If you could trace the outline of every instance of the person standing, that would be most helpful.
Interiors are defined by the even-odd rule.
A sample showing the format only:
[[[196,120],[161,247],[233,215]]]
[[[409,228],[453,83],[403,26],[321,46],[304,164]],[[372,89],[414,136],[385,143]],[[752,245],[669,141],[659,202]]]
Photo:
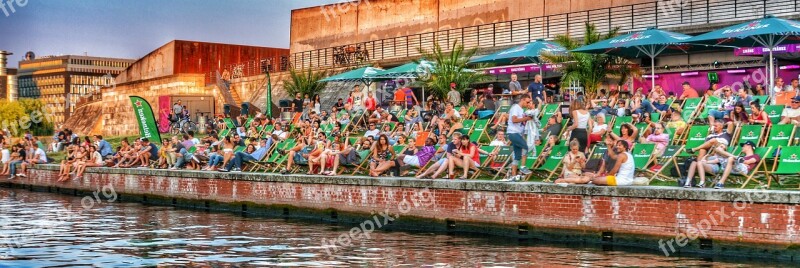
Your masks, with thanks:
[[[292,100],[291,105],[292,111],[296,113],[301,112],[303,112],[303,101],[301,97],[301,92],[300,94],[299,92],[295,94],[295,98]]]
[[[573,104],[571,115],[574,121],[572,125],[566,130],[571,133],[569,140],[573,140],[577,139],[579,143],[581,152],[586,152],[586,148],[588,147],[588,131],[586,130],[590,128],[589,121],[590,123],[590,114],[585,108],[584,103],[576,100]]]
[[[532,101],[529,95],[522,95],[518,104],[513,104],[509,112],[507,132],[507,136],[510,141],[513,148],[513,160],[511,164],[511,172],[509,177],[502,181],[517,181],[521,179],[517,174],[518,168],[521,173],[528,175],[531,172],[524,167],[519,168],[523,158],[527,153],[528,148],[527,143],[523,137],[526,122],[535,118],[525,115],[524,108],[531,108],[532,104]]]
[[[690,85],[688,81],[682,83],[683,90],[682,94],[678,97],[678,100],[684,100],[688,98],[698,98],[699,96],[698,92],[693,88]]]
[[[181,101],[179,99],[173,106],[172,111],[173,109],[173,115],[175,116],[176,120],[179,120],[183,113],[183,106]]]
[[[452,103],[453,103],[454,106],[460,106],[462,100],[461,95],[456,89],[456,83],[451,83],[450,86],[450,90],[447,95],[448,101]]]
[[[544,103],[546,102],[547,94],[545,90],[544,84],[542,82],[542,77],[540,74],[536,74],[532,83],[528,85],[528,88],[527,88],[531,95],[532,99],[537,101],[540,103]]]
[[[357,110],[364,110],[363,101],[364,97],[363,93],[360,88],[360,85],[354,85],[352,93],[350,101],[351,99],[352,103],[351,101],[352,108],[350,109]]]
[[[371,114],[375,112],[377,107],[377,103],[374,97],[373,96],[372,92],[368,92],[367,97],[364,101],[364,107],[366,107],[367,113],[367,114]]]
[[[419,104],[419,102],[411,88],[407,86],[406,86],[402,88],[402,89],[404,93],[406,101],[406,106],[409,107],[409,108]],[[401,81],[401,85],[405,85],[403,84],[406,83]]]
[[[509,82],[509,91],[511,92],[513,99],[514,103],[518,103],[520,100],[522,95],[527,95],[527,90],[523,90],[519,81],[518,82],[518,77],[516,73],[512,73],[511,76],[511,82]]]

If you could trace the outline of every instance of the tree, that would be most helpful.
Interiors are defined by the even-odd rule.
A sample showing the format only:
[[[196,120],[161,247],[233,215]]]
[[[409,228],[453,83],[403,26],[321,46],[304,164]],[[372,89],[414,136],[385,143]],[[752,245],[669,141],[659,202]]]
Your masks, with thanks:
[[[284,88],[289,94],[293,95],[297,93],[306,94],[313,96],[319,93],[327,86],[327,82],[319,82],[329,75],[325,71],[313,72],[311,69],[301,70],[290,69],[290,80],[284,82]]]
[[[562,74],[561,84],[562,88],[568,87],[570,82],[575,81],[579,81],[588,95],[595,95],[600,84],[610,78],[615,78],[620,79],[620,85],[633,75],[638,74],[640,70],[628,60],[621,57],[602,54],[598,54],[576,53],[570,52],[565,55],[549,55],[545,53],[542,57],[545,61],[552,63],[559,63],[563,66],[561,70]],[[619,31],[619,27],[614,28],[605,34],[600,33],[593,24],[586,23],[583,41],[572,38],[567,35],[558,35],[553,41],[571,50],[617,36]]]
[[[45,105],[41,100],[35,99],[19,99],[21,100],[12,102],[6,101],[0,101],[0,118],[2,118],[2,122],[0,122],[0,127],[7,129],[15,136],[21,135],[30,130],[33,135],[38,136],[51,135],[53,131],[53,122],[51,121],[52,115],[45,109]]]
[[[488,75],[480,71],[475,71],[467,68],[467,65],[472,56],[476,53],[477,49],[473,49],[465,50],[463,45],[454,42],[452,51],[444,51],[438,43],[434,44],[434,48],[430,51],[419,49],[424,58],[433,61],[435,65],[430,72],[430,79],[424,83],[432,94],[441,98],[445,97],[450,89],[450,83],[456,83],[456,90],[462,93],[472,84],[481,82],[487,79]],[[484,68],[483,64],[475,67],[478,68]]]

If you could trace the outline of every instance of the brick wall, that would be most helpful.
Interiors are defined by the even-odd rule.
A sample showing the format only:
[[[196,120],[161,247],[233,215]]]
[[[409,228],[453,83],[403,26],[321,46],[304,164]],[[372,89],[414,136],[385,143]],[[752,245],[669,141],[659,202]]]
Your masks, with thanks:
[[[699,227],[714,244],[716,250],[727,250],[722,244],[778,250],[782,256],[790,256],[785,250],[798,241],[796,221],[798,217],[800,197],[796,192],[783,191],[733,190],[688,190],[665,187],[605,187],[577,186],[563,187],[551,184],[533,183],[509,183],[470,181],[427,181],[399,178],[374,179],[359,177],[328,177],[284,176],[261,174],[229,174],[187,171],[178,173],[159,170],[138,170],[106,169],[101,173],[87,173],[82,180],[75,180],[64,184],[55,182],[58,166],[38,166],[28,178],[12,182],[42,186],[53,186],[83,190],[94,190],[110,184],[118,193],[223,202],[250,202],[263,205],[287,205],[300,208],[325,211],[331,210],[368,215],[387,210],[402,217],[411,217],[461,223],[507,227],[529,226],[532,231],[552,229],[579,233],[599,235],[603,232],[611,232],[616,236],[649,237],[645,246],[659,251],[658,239],[669,240],[683,234],[691,234],[694,227]],[[692,241],[692,247],[699,247],[699,241]],[[404,199],[408,210],[402,210]]]

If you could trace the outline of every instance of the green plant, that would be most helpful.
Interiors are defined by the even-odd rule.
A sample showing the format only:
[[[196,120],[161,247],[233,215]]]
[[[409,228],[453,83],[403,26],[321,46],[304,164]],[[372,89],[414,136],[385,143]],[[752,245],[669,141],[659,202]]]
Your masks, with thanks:
[[[444,51],[437,42],[431,51],[419,49],[424,58],[434,62],[435,66],[430,72],[430,79],[424,83],[431,94],[444,99],[450,89],[450,83],[456,83],[456,90],[462,93],[468,89],[471,84],[477,83],[486,80],[489,76],[482,72],[466,68],[470,58],[476,54],[477,49],[473,49],[465,50],[463,45],[454,42],[452,51]],[[477,65],[476,69],[485,67],[485,65]]]
[[[2,121],[0,124],[3,128],[7,128],[13,136],[22,136],[26,131],[30,131],[33,135],[37,136],[52,135],[53,131],[53,122],[49,120],[52,118],[51,110],[45,109],[45,105],[40,99],[21,99],[17,101],[0,101],[0,118]]]
[[[306,94],[313,96],[319,93],[327,86],[327,82],[319,82],[323,79],[328,76],[328,72],[324,71],[315,72],[310,69],[300,70],[290,69],[290,79],[284,83],[284,88],[289,94],[293,95],[297,93]]]
[[[559,63],[563,66],[561,70],[563,75],[561,81],[562,87],[567,87],[571,81],[578,81],[584,87],[586,94],[595,95],[599,87],[603,82],[610,78],[616,78],[622,83],[632,76],[640,73],[640,69],[625,58],[603,54],[598,54],[576,53],[570,52],[565,55],[549,55],[545,53],[542,57],[545,61],[552,63]],[[568,35],[558,35],[553,41],[571,50],[617,36],[619,31],[619,27],[614,28],[604,34],[600,33],[594,24],[586,23],[584,38],[580,40],[572,38]]]

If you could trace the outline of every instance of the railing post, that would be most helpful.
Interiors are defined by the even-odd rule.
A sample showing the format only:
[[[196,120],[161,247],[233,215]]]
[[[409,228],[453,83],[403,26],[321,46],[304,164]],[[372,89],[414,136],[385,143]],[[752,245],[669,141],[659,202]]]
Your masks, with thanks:
[[[492,36],[492,41],[493,39],[492,45],[493,47],[496,46],[496,34],[497,36],[496,27],[496,23],[492,23],[492,29],[493,27]],[[478,44],[478,47],[480,47],[480,44]]]
[[[659,18],[658,9],[658,3],[661,1],[655,1],[655,9],[654,11],[655,23],[654,27],[658,28],[658,16]],[[677,0],[680,1],[682,0]]]
[[[528,18],[526,28],[527,28],[528,36],[528,42],[529,44],[532,40],[531,37],[532,33],[531,24],[531,18]]]
[[[629,30],[633,30],[634,28],[634,5],[629,6],[631,7],[631,18],[630,22],[631,22]]]
[[[547,16],[545,17],[546,21],[546,33],[545,38],[549,38],[550,36],[550,26],[549,28],[550,24],[550,16]]]
[[[734,18],[738,18],[738,0],[734,0],[733,3],[734,1]]]
[[[706,22],[707,24],[710,23],[710,0],[706,0]]]
[[[767,0],[763,0],[763,5],[762,3],[763,9],[763,16],[766,16],[767,14]]]
[[[608,24],[609,30],[613,29],[611,18],[611,8],[606,9],[608,10]]]

